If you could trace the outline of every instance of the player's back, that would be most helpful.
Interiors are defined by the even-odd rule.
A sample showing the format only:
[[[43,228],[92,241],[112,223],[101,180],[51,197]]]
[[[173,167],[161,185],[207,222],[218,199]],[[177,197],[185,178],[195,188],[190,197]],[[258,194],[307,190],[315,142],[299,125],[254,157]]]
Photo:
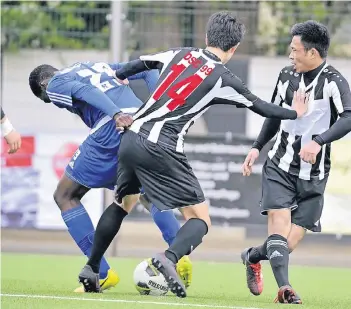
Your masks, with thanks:
[[[108,64],[101,62],[89,62],[78,62],[67,68],[61,70],[50,80],[47,91],[49,97],[54,104],[61,108],[65,108],[71,112],[77,114],[89,128],[95,128],[102,121],[108,117],[104,112],[87,102],[81,100],[77,100],[74,96],[74,91],[85,85],[89,85],[97,88],[108,96],[114,104],[118,106],[121,110],[126,109],[136,111],[143,103],[138,99],[130,88],[117,82],[115,75],[115,70],[119,68],[119,64]]]
[[[179,152],[183,152],[183,138],[192,124],[212,105],[219,103],[218,99],[235,98],[238,103],[247,103],[247,99],[235,90],[232,86],[233,82],[238,84],[242,84],[241,80],[235,76],[225,67],[217,56],[207,50],[192,48],[179,48],[160,53],[154,55],[142,56],[139,58],[144,61],[156,61],[163,64],[161,74],[155,91],[134,117],[135,120],[131,128],[134,132],[144,135],[149,140],[156,143],[160,142],[169,146]]]

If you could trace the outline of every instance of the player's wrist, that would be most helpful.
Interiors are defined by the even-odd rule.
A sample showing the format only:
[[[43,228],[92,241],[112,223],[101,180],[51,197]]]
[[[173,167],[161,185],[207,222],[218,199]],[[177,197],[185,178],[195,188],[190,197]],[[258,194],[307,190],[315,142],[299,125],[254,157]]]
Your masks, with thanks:
[[[326,143],[325,142],[321,136],[319,135],[318,135],[314,137],[313,140],[315,142],[319,145],[322,146]]]
[[[252,149],[256,149],[260,152],[262,150],[263,146],[260,142],[256,141],[252,144],[251,150]]]
[[[9,119],[7,117],[1,124],[1,131],[3,136],[5,137],[14,130],[14,128]]]

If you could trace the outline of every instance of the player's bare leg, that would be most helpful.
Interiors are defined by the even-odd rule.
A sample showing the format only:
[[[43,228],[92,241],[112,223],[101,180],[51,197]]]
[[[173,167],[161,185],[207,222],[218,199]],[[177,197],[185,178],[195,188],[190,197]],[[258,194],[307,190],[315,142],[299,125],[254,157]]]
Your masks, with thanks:
[[[122,201],[121,205],[114,203],[105,210],[100,219],[97,226],[91,256],[79,275],[79,280],[84,286],[86,292],[92,292],[97,293],[101,292],[98,274],[101,260],[106,251],[119,230],[124,219],[133,208],[139,199],[139,194],[135,194],[133,195],[125,196]]]
[[[135,194],[133,195],[129,195],[124,197],[122,201],[122,205],[119,205],[128,213],[132,210],[137,203],[139,199],[140,195],[141,194]]]
[[[54,193],[53,197],[59,209],[63,212],[70,210],[76,207],[80,204],[83,197],[90,189],[79,184],[68,178],[65,174],[60,180]]]
[[[179,297],[186,297],[186,291],[182,281],[176,271],[175,266],[177,263],[183,256],[188,255],[202,242],[202,238],[206,235],[211,223],[208,210],[208,205],[204,202],[199,204],[186,207],[180,209],[184,217],[187,221],[181,228],[177,234],[175,239],[169,248],[163,253],[157,254],[152,260],[154,265],[164,276],[172,293],[173,293]]]
[[[289,251],[290,253],[294,251],[298,245],[302,240],[304,237],[306,233],[306,230],[302,227],[292,223],[290,232],[288,236],[288,243]]]

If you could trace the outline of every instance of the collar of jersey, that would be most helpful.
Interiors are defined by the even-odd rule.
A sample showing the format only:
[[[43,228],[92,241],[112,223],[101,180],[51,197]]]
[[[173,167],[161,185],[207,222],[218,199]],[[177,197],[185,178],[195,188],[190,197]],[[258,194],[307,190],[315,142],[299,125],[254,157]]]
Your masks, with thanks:
[[[325,60],[320,66],[313,70],[302,74],[300,84],[300,88],[306,91],[313,88],[317,83],[318,81],[318,79],[323,70],[328,66],[328,64]],[[317,74],[314,75],[312,74],[308,76],[308,80],[309,82],[306,86],[305,79],[306,74],[311,73],[313,72]],[[312,77],[312,81],[311,79]]]
[[[312,82],[321,70],[322,70],[326,63],[326,61],[324,61],[321,65],[314,69],[303,74],[304,78],[306,82],[306,84],[308,84]]]
[[[203,49],[202,52],[207,56],[213,60],[216,61],[221,62],[220,58],[213,53],[205,49]]]

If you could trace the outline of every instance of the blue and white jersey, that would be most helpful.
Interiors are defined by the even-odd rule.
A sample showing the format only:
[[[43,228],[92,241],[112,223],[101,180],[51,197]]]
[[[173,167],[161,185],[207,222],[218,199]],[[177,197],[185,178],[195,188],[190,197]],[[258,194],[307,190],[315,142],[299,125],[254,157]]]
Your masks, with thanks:
[[[111,119],[113,115],[120,111],[127,113],[135,113],[143,103],[135,95],[130,87],[120,84],[115,77],[115,71],[123,67],[123,63],[110,64],[99,62],[91,62],[78,62],[71,66],[57,72],[53,78],[48,82],[47,93],[52,103],[60,108],[64,108],[72,113],[77,114],[88,127],[92,129],[96,129]],[[138,79],[144,79],[151,93],[155,89],[159,74],[157,70],[150,71],[139,73],[129,78],[129,80]]]

